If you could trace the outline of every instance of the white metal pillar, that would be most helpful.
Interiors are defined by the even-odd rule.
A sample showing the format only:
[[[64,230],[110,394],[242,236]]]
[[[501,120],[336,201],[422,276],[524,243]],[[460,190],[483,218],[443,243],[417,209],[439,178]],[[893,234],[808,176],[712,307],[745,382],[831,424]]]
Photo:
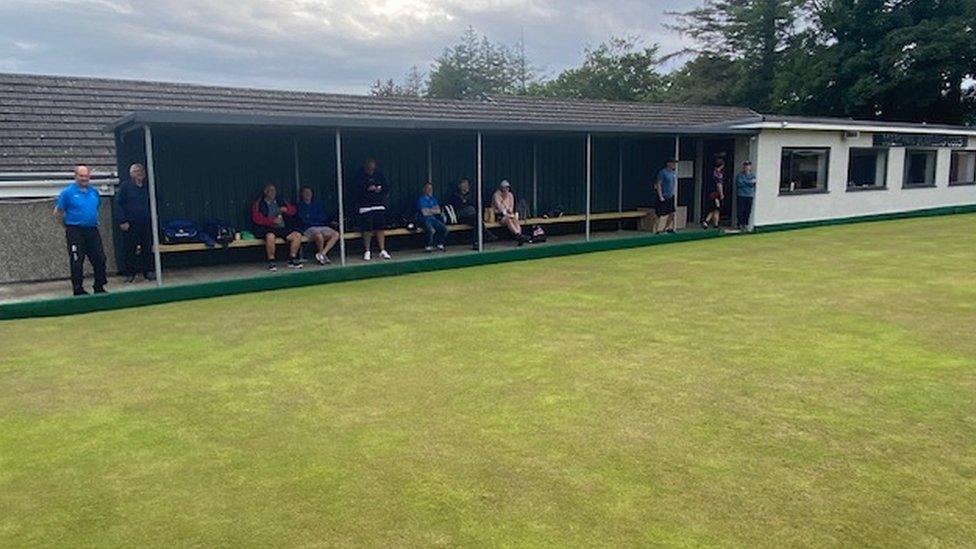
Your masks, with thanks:
[[[484,236],[483,177],[483,144],[482,133],[479,131],[477,135],[477,201],[478,205],[476,230],[478,231],[478,251],[483,252]]]
[[[156,193],[156,181],[154,165],[152,134],[150,126],[145,125],[144,130],[145,147],[150,204],[151,226],[153,243],[154,265],[156,277],[156,285],[161,286],[163,282],[163,275],[161,263],[161,255],[159,237],[159,228],[158,205]]]
[[[592,136],[589,132],[586,137],[586,201],[585,224],[585,237],[586,241],[590,241],[591,235],[591,200],[592,178]]]
[[[301,183],[298,140],[297,137],[293,139],[294,165],[295,193],[293,200],[297,203],[299,198]]]
[[[342,153],[341,132],[337,127],[335,135],[336,167],[337,181],[337,202],[339,226],[340,239],[339,243],[340,247],[340,265],[346,265],[345,219],[344,206],[344,195],[342,160]]]

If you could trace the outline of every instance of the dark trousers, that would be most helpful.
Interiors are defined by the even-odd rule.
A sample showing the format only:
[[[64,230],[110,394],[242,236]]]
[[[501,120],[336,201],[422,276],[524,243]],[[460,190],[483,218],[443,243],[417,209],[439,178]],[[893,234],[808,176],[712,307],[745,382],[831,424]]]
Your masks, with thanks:
[[[739,227],[746,227],[749,225],[752,209],[754,198],[750,197],[736,196],[737,204],[737,223]]]
[[[123,267],[123,275],[134,276],[141,273],[146,275],[154,270],[152,250],[153,242],[151,228],[145,224],[130,223],[129,231],[122,231],[122,239],[125,263]]]
[[[88,227],[66,226],[66,236],[72,284],[75,292],[83,291],[83,267],[85,258],[87,257],[94,271],[94,288],[101,288],[107,283],[106,266],[106,259],[98,227]]]

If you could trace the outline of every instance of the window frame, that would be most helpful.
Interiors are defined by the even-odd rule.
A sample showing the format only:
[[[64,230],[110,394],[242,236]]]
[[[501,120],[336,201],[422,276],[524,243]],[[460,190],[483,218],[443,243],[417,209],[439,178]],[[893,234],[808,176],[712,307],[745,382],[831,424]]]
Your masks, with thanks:
[[[875,191],[878,190],[887,190],[890,151],[890,147],[880,147],[866,146],[856,147],[857,146],[848,148],[848,165],[846,187],[847,192]],[[876,183],[871,185],[856,185],[852,184],[851,169],[853,164],[852,159],[856,151],[871,151],[883,155],[883,167],[881,172],[883,176],[883,180],[880,185]]]
[[[778,187],[780,196],[792,196],[818,194],[825,194],[830,192],[830,160],[832,149],[830,146],[782,146],[780,154],[780,179]],[[784,155],[788,151],[792,153],[796,151],[814,151],[823,154],[826,167],[823,186],[814,188],[789,190],[783,188]]]
[[[949,179],[948,186],[963,186],[976,185],[976,150],[970,149],[957,149],[950,151],[950,164]],[[957,155],[970,155],[972,158],[972,164],[973,170],[972,179],[965,181],[952,181],[953,173],[952,166],[953,158]]]
[[[937,187],[938,163],[938,148],[926,147],[911,147],[905,149],[902,189],[909,189],[932,188]],[[932,179],[932,183],[909,183],[910,159],[913,152],[918,152],[931,153],[933,158]]]

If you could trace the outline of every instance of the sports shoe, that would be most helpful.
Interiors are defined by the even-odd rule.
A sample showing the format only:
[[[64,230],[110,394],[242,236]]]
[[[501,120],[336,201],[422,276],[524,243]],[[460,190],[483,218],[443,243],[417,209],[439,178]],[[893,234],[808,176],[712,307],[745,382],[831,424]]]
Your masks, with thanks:
[[[155,281],[157,277],[155,272],[153,271],[148,271],[143,274],[145,280],[150,281]]]
[[[392,259],[391,255],[390,255],[385,249],[380,251],[380,257],[383,259],[388,260]]]
[[[315,255],[315,259],[322,265],[326,265],[331,263],[331,260],[325,255],[321,253],[316,253]]]
[[[363,259],[365,261],[370,261],[372,257],[371,254],[372,253],[368,250],[364,252]]]
[[[668,234],[675,234],[675,230],[673,229],[669,229],[665,232]]]
[[[433,247],[431,246],[425,246],[424,251],[428,253],[429,253],[433,251]]]
[[[441,252],[446,252],[446,248],[445,245],[442,244],[437,246],[437,250]]]
[[[288,266],[292,269],[301,269],[303,266],[301,262],[302,261],[297,258],[292,258],[294,259],[289,260]]]
[[[136,276],[134,275],[129,275],[125,277],[124,282],[125,283],[134,283],[136,278]]]
[[[267,270],[270,272],[275,272],[277,271],[277,267],[276,263],[272,262],[269,262],[267,266]]]
[[[701,224],[703,229],[706,230],[710,229],[709,228],[709,224],[706,222],[702,222]]]
[[[80,296],[89,295],[89,292],[88,292],[82,288],[83,289],[77,289],[73,290],[73,295],[76,296]]]
[[[106,294],[107,292],[104,286],[98,286],[93,288],[95,289],[93,290],[94,294]]]

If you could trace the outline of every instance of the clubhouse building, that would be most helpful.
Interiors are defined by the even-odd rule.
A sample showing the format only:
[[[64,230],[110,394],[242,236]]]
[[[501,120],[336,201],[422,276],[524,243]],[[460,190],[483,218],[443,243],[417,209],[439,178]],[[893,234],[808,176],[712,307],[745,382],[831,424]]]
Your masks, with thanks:
[[[510,181],[531,225],[537,224],[563,239],[590,240],[648,229],[655,176],[669,158],[677,159],[678,227],[698,225],[707,201],[707,182],[716,158],[725,160],[728,182],[721,218],[729,227],[745,223],[757,227],[976,205],[976,127],[764,115],[737,107],[497,97],[465,101],[359,96],[70,77],[0,74],[0,284],[67,278],[64,235],[52,216],[53,198],[70,179],[75,164],[88,164],[103,199],[101,230],[113,272],[117,235],[110,200],[132,162],[147,165],[156,227],[170,220],[225,220],[241,233],[250,229],[250,206],[266,183],[275,183],[282,195],[294,200],[299,186],[310,186],[339,220],[341,264],[360,261],[356,205],[348,184],[367,158],[375,158],[390,183],[389,233],[394,249],[417,249],[420,237],[407,227],[423,183],[430,180],[444,202],[461,178],[468,179],[486,207],[500,180]],[[216,250],[199,243],[157,244],[154,256],[162,271],[261,261],[261,242],[242,238]],[[745,159],[754,164],[757,181],[752,220],[737,220],[732,178]],[[452,238],[465,242],[482,227],[456,226]],[[493,229],[490,218],[478,224]]]

